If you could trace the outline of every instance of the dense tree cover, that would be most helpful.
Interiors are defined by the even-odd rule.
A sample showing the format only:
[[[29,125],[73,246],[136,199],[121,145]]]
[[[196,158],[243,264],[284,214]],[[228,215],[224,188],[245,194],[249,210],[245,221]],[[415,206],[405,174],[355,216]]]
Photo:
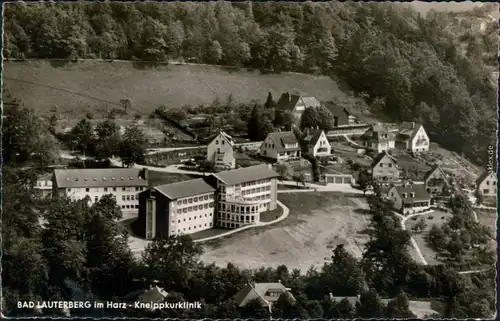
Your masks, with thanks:
[[[425,18],[409,8],[387,3],[381,4],[353,3],[300,3],[244,2],[174,3],[138,3],[134,4],[102,3],[8,4],[5,10],[5,58],[88,58],[162,60],[168,59],[251,67],[273,71],[295,71],[327,74],[343,78],[355,91],[365,93],[367,102],[373,105],[375,111],[396,120],[420,121],[424,124],[432,140],[469,157],[474,161],[486,162],[486,146],[495,141],[496,115],[496,84],[492,83],[490,69],[485,67],[482,56],[476,53],[487,51],[486,55],[495,56],[498,45],[496,26],[489,26],[481,36],[469,31],[470,42],[466,55],[458,48],[462,42],[453,32],[463,33],[463,27],[453,23],[453,15],[431,11]]]
[[[3,149],[2,156],[4,164],[9,165],[10,163],[17,164],[31,164],[42,167],[56,163],[58,159],[58,144],[55,138],[48,129],[48,124],[46,120],[38,116],[33,108],[24,106],[23,102],[11,96],[8,90],[3,87],[3,106],[2,143]]]
[[[103,164],[111,158],[115,156],[119,156],[124,166],[130,166],[136,163],[143,163],[146,152],[146,139],[142,130],[138,127],[137,123],[134,122],[127,126],[122,135],[119,127],[113,119],[109,118],[99,122],[94,126],[92,122],[87,118],[82,119],[72,128],[68,134],[59,135],[60,139],[72,149],[80,152],[87,156],[95,157],[96,160]]]
[[[427,241],[430,246],[438,252],[440,256],[450,264],[461,266],[473,266],[490,265],[494,264],[496,254],[490,243],[495,239],[489,228],[474,220],[472,205],[465,195],[458,193],[453,196],[450,201],[450,205],[453,215],[446,223],[441,226],[433,225],[430,230],[427,236]]]

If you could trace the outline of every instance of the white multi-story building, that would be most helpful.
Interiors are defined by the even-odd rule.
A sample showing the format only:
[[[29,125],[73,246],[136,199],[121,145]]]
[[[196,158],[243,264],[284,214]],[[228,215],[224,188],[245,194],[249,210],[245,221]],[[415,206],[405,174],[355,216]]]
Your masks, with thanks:
[[[103,196],[109,194],[113,196],[123,212],[132,212],[137,213],[139,202],[138,194],[147,188],[148,184],[148,169],[124,168],[108,168],[106,169],[55,169],[52,179],[53,195],[57,197],[60,196],[66,196],[74,200],[79,200],[88,197],[91,204],[96,202]]]
[[[277,203],[277,180],[278,174],[272,170],[268,165],[260,165],[214,174],[210,178],[219,192],[217,196],[217,210],[216,225],[220,227],[229,228],[237,228],[246,225],[259,223],[260,219],[260,213],[276,209]]]
[[[154,187],[140,194],[139,219],[140,229],[145,231],[145,237],[149,239],[160,236],[167,236],[183,234],[191,234],[215,227],[234,228],[259,223],[261,212],[277,209],[277,174],[267,165],[259,165],[250,167],[237,169],[214,174],[208,177]]]
[[[211,141],[207,146],[207,160],[213,162],[216,168],[226,169],[230,169],[235,168],[234,143],[232,139],[229,135],[222,131],[220,131]]]

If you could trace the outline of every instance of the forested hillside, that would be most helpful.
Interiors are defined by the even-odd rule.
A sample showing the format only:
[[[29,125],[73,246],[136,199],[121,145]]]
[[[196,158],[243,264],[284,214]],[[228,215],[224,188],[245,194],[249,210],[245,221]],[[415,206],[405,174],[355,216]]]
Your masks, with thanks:
[[[470,49],[465,53],[460,49],[459,40],[449,27],[447,13],[431,12],[424,18],[410,8],[388,3],[280,3],[276,2],[246,3],[213,2],[209,3],[179,3],[138,3],[134,4],[106,3],[9,4],[5,6],[5,38],[4,56],[8,58],[70,58],[138,59],[151,61],[186,60],[205,63],[258,68],[267,72],[295,71],[340,76],[356,91],[366,93],[366,99],[376,114],[383,114],[395,120],[412,120],[422,122],[433,140],[480,163],[486,162],[488,145],[495,142],[497,118],[496,111],[496,83],[490,80],[491,72],[484,63],[484,57],[495,57],[498,43],[498,25],[493,23],[488,25],[484,35],[469,33],[471,43],[480,43],[486,55],[479,55]]]

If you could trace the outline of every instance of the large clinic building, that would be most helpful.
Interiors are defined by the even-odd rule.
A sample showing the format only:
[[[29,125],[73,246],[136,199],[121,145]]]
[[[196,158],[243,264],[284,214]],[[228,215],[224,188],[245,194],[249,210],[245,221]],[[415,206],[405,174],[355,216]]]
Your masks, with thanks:
[[[74,200],[80,200],[89,197],[91,204],[95,203],[104,195],[111,194],[115,199],[122,212],[138,212],[139,204],[139,199],[138,194],[142,191],[146,190],[148,186],[148,169],[124,168],[107,168],[105,169],[55,169],[52,178],[52,195],[56,197],[62,196],[66,196]]]
[[[278,174],[267,165],[257,165],[213,174],[208,177],[154,187],[141,193],[139,197],[139,225],[147,239],[163,236],[191,234],[215,227],[230,228],[259,224],[261,212],[277,209],[277,180]]]

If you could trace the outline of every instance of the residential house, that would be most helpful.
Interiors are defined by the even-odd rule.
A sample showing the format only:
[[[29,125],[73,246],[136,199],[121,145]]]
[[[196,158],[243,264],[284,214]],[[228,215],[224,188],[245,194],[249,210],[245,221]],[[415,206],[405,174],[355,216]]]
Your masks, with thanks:
[[[379,153],[390,150],[395,148],[395,142],[396,134],[392,132],[381,124],[374,125],[362,135],[363,146],[376,151]]]
[[[234,143],[231,136],[222,131],[220,131],[210,142],[207,146],[207,160],[213,162],[216,169],[230,169],[235,168],[236,164],[234,154]]]
[[[303,152],[313,157],[317,157],[330,156],[331,154],[331,146],[326,136],[324,131],[319,129],[306,129],[304,134],[305,134],[303,141]]]
[[[52,179],[53,195],[54,197],[66,196],[74,200],[79,200],[88,197],[90,204],[97,202],[103,195],[111,194],[115,199],[122,212],[130,212],[137,213],[139,205],[138,194],[147,188],[148,184],[148,169],[124,168],[107,168],[105,169],[55,169]]]
[[[36,184],[33,188],[38,191],[42,197],[52,196],[52,175],[54,174],[49,173],[38,176]]]
[[[443,191],[447,184],[447,175],[437,163],[425,175],[424,182],[428,192],[433,196],[440,195]]]
[[[270,169],[270,165],[260,165],[226,171],[214,174],[207,177],[154,187],[139,194],[139,229],[143,231],[148,240],[156,237],[196,233],[216,226],[226,228],[235,228],[259,223],[261,212],[277,209],[277,180],[278,174]]]
[[[388,193],[388,197],[393,203],[394,209],[406,215],[425,211],[430,209],[431,203],[431,196],[426,189],[425,184],[404,183],[395,185],[390,189]]]
[[[350,114],[350,113],[346,108],[335,105],[327,105],[327,109],[329,110],[332,115],[333,119],[333,126],[336,127],[349,126],[353,125],[357,123],[356,117]]]
[[[404,122],[399,125],[398,132],[396,136],[396,140],[395,147],[401,149],[405,149],[413,153],[425,152],[429,150],[430,145],[430,141],[428,136],[423,126],[414,122]]]
[[[272,310],[272,305],[275,304],[282,295],[286,295],[292,303],[296,301],[296,300],[290,291],[292,289],[285,287],[280,281],[275,283],[249,283],[243,288],[235,294],[233,298],[238,307],[242,307],[246,306],[250,302],[256,300],[260,303],[262,307],[268,309],[270,313]]]
[[[214,223],[215,207],[215,188],[207,183],[203,178],[168,184],[154,187],[139,194],[139,210],[138,223],[139,229],[143,231],[146,239],[152,239],[156,237],[186,234],[190,234],[212,228]]]
[[[476,183],[476,188],[477,192],[479,192],[485,197],[491,197],[496,198],[497,196],[497,176],[495,172],[488,170],[484,172],[477,178]]]
[[[321,106],[321,103],[314,97],[308,97],[299,95],[295,95],[288,93],[283,93],[277,103],[276,108],[277,111],[290,111],[294,115],[297,120],[301,120],[300,119],[303,113],[306,109],[310,107],[317,108]]]
[[[372,163],[372,180],[380,182],[391,182],[398,181],[400,177],[400,170],[397,164],[397,160],[391,155],[387,151],[383,151],[377,155],[374,159]]]
[[[260,152],[261,156],[271,159],[278,162],[297,159],[301,157],[301,149],[298,141],[295,135],[292,131],[286,131],[282,132],[277,132],[269,133],[260,148]]]

